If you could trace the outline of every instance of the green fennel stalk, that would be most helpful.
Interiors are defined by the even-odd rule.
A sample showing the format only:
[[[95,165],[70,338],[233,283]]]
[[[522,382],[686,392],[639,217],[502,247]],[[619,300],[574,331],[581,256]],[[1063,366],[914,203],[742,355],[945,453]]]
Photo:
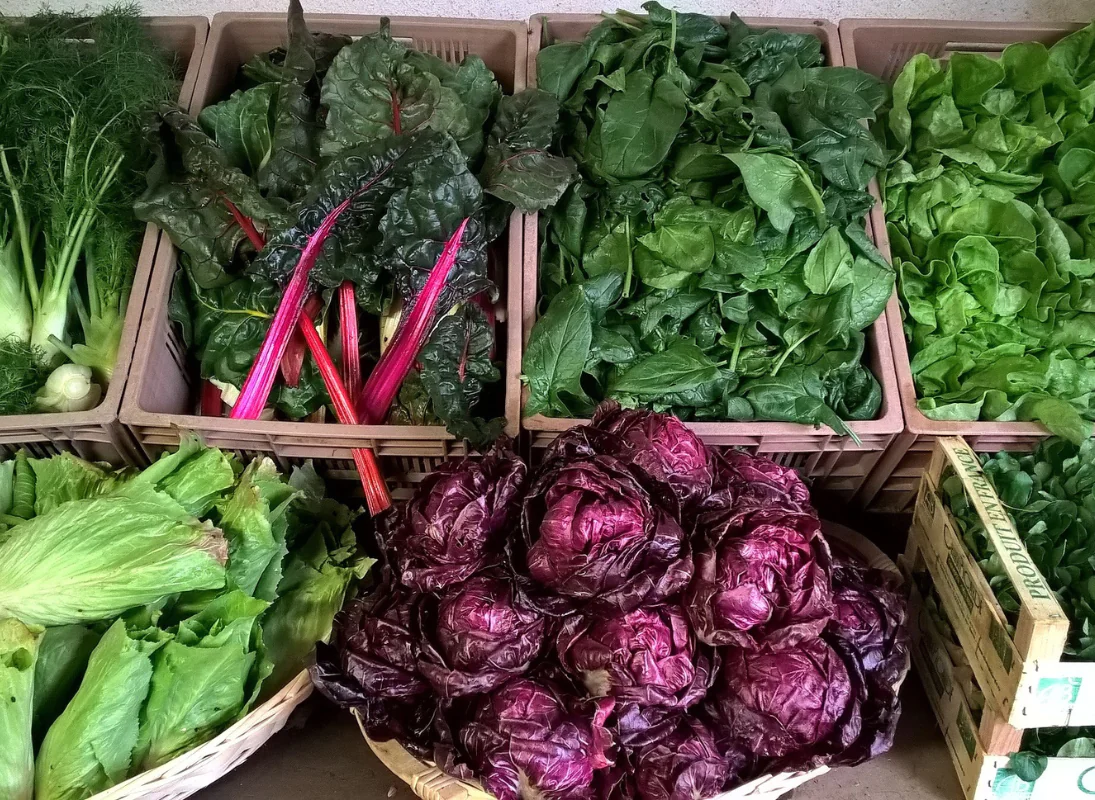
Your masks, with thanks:
[[[10,221],[8,235],[1,241],[4,281],[13,284],[11,259],[20,261],[24,287],[32,312],[29,341],[52,366],[68,358],[91,367],[99,378],[107,380],[116,355],[136,250],[131,244],[140,228],[128,210],[148,164],[148,149],[142,143],[142,125],[157,104],[172,97],[174,84],[171,66],[143,29],[135,7],[117,7],[90,21],[67,15],[41,15],[14,26],[0,28],[0,180],[0,207]],[[71,347],[69,308],[78,310],[85,342]],[[80,281],[81,265],[86,269],[86,280]]]

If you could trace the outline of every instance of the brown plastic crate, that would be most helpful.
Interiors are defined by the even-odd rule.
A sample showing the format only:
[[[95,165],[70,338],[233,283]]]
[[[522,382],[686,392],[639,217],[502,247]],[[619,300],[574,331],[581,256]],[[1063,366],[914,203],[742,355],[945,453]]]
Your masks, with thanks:
[[[903,426],[887,326],[899,318],[895,296],[867,334],[867,353],[871,369],[881,384],[883,396],[879,419],[848,424],[862,442],[861,446],[827,428],[782,422],[693,422],[687,423],[707,444],[739,447],[797,469],[842,502],[851,500]],[[595,15],[540,14],[531,18],[528,71],[530,84],[535,86],[537,54],[542,43],[581,40],[602,18]],[[522,345],[526,344],[537,317],[538,285],[538,215],[529,215],[525,220],[524,289],[522,308]],[[821,41],[829,65],[844,64],[837,27],[824,20],[766,18],[744,18],[747,24],[816,35]],[[535,415],[521,419],[522,428],[530,432],[534,461],[538,449],[546,448],[561,431],[589,420],[558,418]],[[528,392],[522,390],[522,408]]]
[[[920,474],[927,465],[934,436],[962,436],[976,452],[1029,451],[1050,434],[1039,423],[970,421],[952,422],[931,420],[918,410],[908,348],[897,305],[889,330],[896,371],[899,398],[905,421],[905,432],[896,439],[862,487],[855,500],[870,510],[908,512],[914,503]],[[845,65],[857,67],[892,83],[908,60],[921,52],[943,60],[956,52],[976,52],[994,56],[1013,42],[1038,41],[1049,45],[1083,25],[1062,23],[1008,23],[919,20],[853,19],[841,21],[839,27]],[[891,257],[884,210],[879,202],[870,213],[876,246],[889,261]],[[871,189],[878,196],[877,183]]]
[[[78,412],[0,416],[0,460],[22,447],[40,457],[67,451],[88,459],[136,466],[144,462],[128,431],[117,421],[124,389],[128,378],[143,307],[159,239],[159,229],[149,224],[146,228],[139,254],[113,378],[101,403],[88,411]],[[180,105],[187,107],[193,97],[209,26],[206,17],[147,17],[145,23],[153,37],[165,48],[177,54],[183,77],[179,98]]]
[[[389,486],[398,492],[445,458],[466,453],[466,443],[458,441],[441,426],[344,425],[309,422],[242,420],[195,415],[199,377],[168,315],[168,302],[177,264],[177,252],[165,235],[156,259],[135,356],[134,376],[122,402],[121,418],[133,434],[144,457],[151,459],[178,443],[182,431],[196,431],[206,443],[249,456],[261,454],[272,456],[284,468],[310,457],[327,477],[355,478],[351,448],[370,447],[379,455]],[[518,91],[526,87],[527,29],[522,23],[444,18],[391,17],[392,35],[416,48],[456,63],[469,54],[479,55],[493,71],[505,91]],[[215,15],[191,109],[193,113],[227,96],[240,65],[253,55],[285,43],[287,21],[282,13],[223,13]],[[521,215],[513,214],[505,237],[493,253],[502,301],[498,316],[499,351],[506,359],[503,376],[508,434],[517,435],[518,409],[519,328],[505,323],[505,309],[520,307]],[[312,31],[358,36],[379,30],[380,17],[318,14],[305,16]]]

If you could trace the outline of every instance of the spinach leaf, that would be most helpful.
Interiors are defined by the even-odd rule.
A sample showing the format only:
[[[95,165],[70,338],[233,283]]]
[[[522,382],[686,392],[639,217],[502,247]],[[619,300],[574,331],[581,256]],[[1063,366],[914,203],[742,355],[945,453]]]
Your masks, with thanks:
[[[580,381],[589,353],[593,337],[590,305],[581,286],[569,286],[557,295],[530,335],[522,363],[522,380],[528,385],[529,395],[525,404],[526,414],[531,415],[550,411],[566,414],[569,410],[568,398],[581,398],[585,396]]]
[[[687,98],[675,82],[665,76],[654,78],[648,72],[632,72],[628,77],[625,90],[613,94],[602,116],[589,135],[589,157],[597,162],[599,171],[604,175],[619,178],[636,178],[660,166],[665,159],[685,119]]]
[[[863,364],[863,331],[881,315],[894,286],[895,275],[865,232],[864,218],[874,201],[865,189],[886,155],[865,124],[877,120],[887,92],[878,80],[855,69],[824,67],[817,37],[750,28],[735,17],[726,28],[708,16],[674,12],[648,1],[645,15],[624,11],[609,15],[581,42],[546,43],[538,58],[539,86],[559,99],[561,114],[553,142],[555,153],[575,160],[580,178],[541,219],[539,289],[549,304],[531,333],[536,358],[525,360],[529,413],[572,415],[607,397],[692,419],[787,419],[846,430],[839,419],[871,419],[882,405],[880,385]],[[955,226],[1014,224],[990,214],[984,219],[953,220]],[[1077,186],[1088,179],[1080,161],[1069,176]],[[580,319],[580,342],[566,323]]]

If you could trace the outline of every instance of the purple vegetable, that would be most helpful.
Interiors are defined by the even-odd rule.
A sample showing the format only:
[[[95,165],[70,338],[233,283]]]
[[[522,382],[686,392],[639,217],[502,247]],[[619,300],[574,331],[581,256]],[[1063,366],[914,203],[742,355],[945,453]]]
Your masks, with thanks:
[[[705,536],[695,555],[695,574],[685,603],[698,637],[708,644],[752,648],[763,642],[790,644],[819,636],[832,614],[830,573],[832,560],[815,515],[770,508],[741,515],[726,507],[708,510],[699,515],[697,525]]]
[[[368,596],[354,600],[335,618],[335,637],[340,657],[341,674],[359,684],[363,696],[371,698],[404,699],[428,693],[429,686],[418,673],[419,639],[415,632],[415,621],[419,597],[387,582],[382,584]]]
[[[638,750],[634,758],[634,780],[637,797],[643,800],[695,800],[714,797],[721,792],[734,773],[733,766],[720,751],[711,732],[705,724],[698,719],[690,717],[684,720],[668,735],[659,741]]]
[[[616,701],[617,723],[622,744],[632,746],[658,739],[674,726],[681,712],[699,702],[707,691],[712,677],[711,660],[699,651],[686,617],[678,606],[666,605],[638,609],[604,618],[573,616],[566,620],[557,643],[557,655],[565,670],[581,682],[591,697],[613,697]]]
[[[460,582],[499,559],[503,538],[515,522],[527,474],[525,463],[504,446],[496,446],[481,459],[446,462],[428,475],[403,509],[394,538],[401,583],[417,591],[435,591]]]
[[[716,461],[715,492],[728,487],[741,492],[757,485],[769,496],[781,496],[786,499],[779,505],[796,507],[801,510],[810,509],[810,497],[808,488],[794,469],[779,465],[767,458],[729,449],[720,455]]]
[[[604,724],[612,708],[611,701],[602,700],[595,704],[591,713],[583,714],[550,682],[519,678],[510,681],[501,689],[482,698],[471,721],[460,731],[459,738],[479,776],[485,789],[499,800],[594,800],[595,772],[610,765],[611,736]]]
[[[825,635],[843,658],[854,683],[859,684],[862,730],[854,740],[836,742],[831,764],[854,765],[888,751],[892,747],[901,708],[896,689],[907,673],[909,664],[907,621],[907,608],[894,576],[850,561],[838,561],[833,570],[834,614]]]
[[[619,461],[603,455],[568,463],[554,462],[543,469],[526,497],[522,520],[525,565],[511,557],[515,571],[528,574],[539,587],[554,593],[540,598],[545,605],[561,611],[585,603],[600,612],[614,610],[629,611],[645,603],[659,602],[679,592],[689,582],[692,567],[683,530],[671,514],[655,503],[647,492]]]
[[[710,700],[711,710],[729,740],[739,743],[748,751],[765,758],[801,757],[805,762],[814,748],[833,736],[858,735],[860,727],[856,697],[847,668],[840,655],[822,639],[808,639],[780,650],[765,645],[758,650],[728,648],[723,655],[723,663]]]
[[[614,401],[606,401],[599,406],[589,426],[576,427],[559,436],[545,455],[545,461],[602,455],[612,456],[630,467],[636,476],[660,497],[671,499],[681,510],[688,511],[711,493],[713,478],[711,458],[704,443],[683,423],[677,418],[640,409],[623,409]]]
[[[890,687],[904,678],[908,668],[907,608],[894,576],[847,560],[837,560],[833,568],[832,578],[834,611],[829,629],[833,635],[846,641],[856,654],[868,679],[884,687]]]
[[[438,706],[437,700],[429,693],[429,685],[415,672],[419,649],[413,623],[419,599],[388,583],[383,583],[368,596],[353,601],[335,618],[334,645],[317,644],[316,663],[310,669],[311,680],[320,692],[341,707],[356,709],[369,735],[379,741],[397,739],[417,755],[432,757]]]
[[[418,669],[443,699],[488,692],[497,688],[513,677],[527,671],[544,647],[545,620],[538,612],[515,605],[511,585],[500,577],[481,575],[472,578],[443,597],[434,612],[423,614],[423,633],[432,643],[422,642],[423,658]]]

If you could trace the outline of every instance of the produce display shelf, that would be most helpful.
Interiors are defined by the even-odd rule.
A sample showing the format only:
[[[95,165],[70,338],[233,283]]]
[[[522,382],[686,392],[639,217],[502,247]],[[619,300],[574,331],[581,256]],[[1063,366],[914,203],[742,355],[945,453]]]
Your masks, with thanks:
[[[241,420],[196,415],[199,380],[196,368],[169,316],[168,304],[179,253],[164,235],[153,269],[134,360],[133,378],[122,401],[120,418],[132,433],[142,458],[150,460],[177,444],[184,431],[195,431],[206,443],[246,456],[269,455],[284,469],[311,458],[324,478],[355,478],[351,449],[366,446],[374,450],[396,498],[405,495],[416,474],[424,474],[445,459],[465,454],[468,448],[440,426],[361,425],[351,426],[313,422]],[[482,57],[506,92],[520,91],[526,84],[527,30],[523,23],[432,18],[391,17],[392,37],[455,64],[471,53]],[[274,13],[223,13],[215,15],[190,110],[193,114],[228,95],[239,67],[252,56],[284,44],[286,38],[285,15]],[[501,295],[497,310],[499,354],[506,362],[503,373],[508,434],[517,435],[519,355],[518,327],[506,324],[507,309],[519,307],[522,221],[515,212],[505,234],[492,253]],[[381,17],[308,13],[304,16],[311,31],[360,36],[379,30]]]
[[[848,423],[861,441],[861,445],[829,428],[782,422],[691,422],[687,423],[707,444],[738,447],[797,469],[815,486],[842,502],[852,500],[903,428],[892,356],[890,326],[900,321],[895,296],[867,334],[867,360],[882,389],[882,402],[878,419]],[[535,85],[537,54],[542,46],[559,41],[580,41],[602,18],[597,15],[534,14],[530,26],[528,74],[530,85]],[[525,220],[521,336],[522,347],[526,345],[538,315],[539,215],[528,215]],[[839,66],[844,64],[837,26],[823,20],[773,18],[744,18],[746,24],[818,36],[828,65]],[[586,420],[535,415],[521,418],[521,426],[529,433],[533,459],[563,431]],[[528,391],[522,390],[522,408]]]
[[[1042,425],[1034,422],[944,421],[928,419],[917,407],[917,396],[910,365],[910,356],[898,306],[895,302],[892,314],[888,311],[892,355],[896,372],[897,396],[905,421],[905,431],[893,442],[854,498],[856,504],[877,511],[908,512],[915,501],[920,475],[931,455],[934,436],[961,436],[976,452],[1029,451],[1050,434]],[[891,83],[910,59],[921,52],[943,60],[958,52],[974,52],[996,57],[1010,43],[1036,41],[1049,45],[1083,26],[1078,24],[1024,22],[1018,23],[930,20],[844,19],[838,25],[844,64],[866,71]],[[887,261],[892,259],[884,211],[879,201],[869,214],[876,245]],[[872,190],[878,199],[878,182],[872,182]]]
[[[120,464],[139,465],[146,461],[128,430],[117,421],[127,380],[138,372],[131,369],[142,313],[160,238],[158,227],[147,225],[139,252],[112,379],[99,405],[87,411],[0,416],[0,461],[22,447],[38,458],[68,451],[83,458]],[[189,106],[196,88],[209,26],[206,17],[189,16],[171,17],[145,17],[145,25],[154,39],[166,49],[176,55],[182,79],[178,101],[183,107]]]

